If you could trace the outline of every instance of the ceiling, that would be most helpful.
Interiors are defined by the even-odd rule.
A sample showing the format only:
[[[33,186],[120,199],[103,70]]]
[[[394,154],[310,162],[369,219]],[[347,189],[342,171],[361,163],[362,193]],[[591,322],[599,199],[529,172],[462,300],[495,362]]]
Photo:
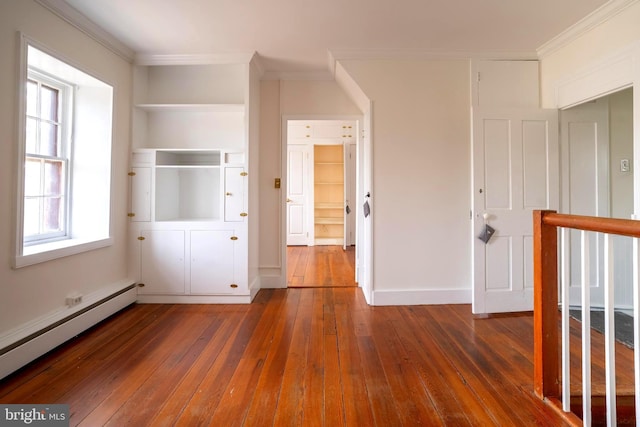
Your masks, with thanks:
[[[277,73],[322,72],[328,70],[328,51],[353,52],[392,52],[477,53],[529,56],[535,55],[536,49],[607,2],[602,0],[291,0],[64,0],[70,5],[139,54],[225,54],[258,52],[265,70]]]

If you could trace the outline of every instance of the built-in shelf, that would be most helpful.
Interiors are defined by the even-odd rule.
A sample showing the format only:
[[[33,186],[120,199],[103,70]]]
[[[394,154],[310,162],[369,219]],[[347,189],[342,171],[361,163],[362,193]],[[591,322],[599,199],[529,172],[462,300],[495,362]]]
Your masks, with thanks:
[[[326,217],[315,217],[315,224],[343,224],[344,222],[343,218],[341,217],[336,218]]]
[[[340,202],[336,202],[332,203],[328,202],[318,202],[314,205],[316,209],[342,209],[344,205]]]

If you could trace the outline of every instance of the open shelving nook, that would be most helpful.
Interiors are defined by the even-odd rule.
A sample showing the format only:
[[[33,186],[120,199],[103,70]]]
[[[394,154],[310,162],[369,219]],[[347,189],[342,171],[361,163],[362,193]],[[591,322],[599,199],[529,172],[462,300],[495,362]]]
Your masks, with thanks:
[[[344,166],[344,148],[342,144],[332,145],[314,145],[314,224],[315,244],[335,244],[342,245],[344,241],[344,179],[345,175]]]

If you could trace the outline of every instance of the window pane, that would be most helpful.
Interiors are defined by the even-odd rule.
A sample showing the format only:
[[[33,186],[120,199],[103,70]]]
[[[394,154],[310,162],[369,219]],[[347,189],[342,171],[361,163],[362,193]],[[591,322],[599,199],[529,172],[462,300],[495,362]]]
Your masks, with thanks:
[[[29,153],[33,153],[33,154],[37,153],[37,129],[38,123],[36,119],[30,118],[26,118],[26,152]]]
[[[46,233],[54,232],[62,230],[62,222],[63,222],[61,209],[62,203],[62,198],[44,198],[44,228],[43,232]]]
[[[42,193],[41,182],[42,184],[41,175],[41,160],[37,159],[27,159],[25,166],[25,197],[31,197],[40,196]]]
[[[41,110],[40,117],[43,119],[53,121],[58,121],[58,90],[44,85],[41,85]]]
[[[46,160],[44,166],[44,195],[58,196],[63,194],[63,165],[62,161]]]
[[[24,204],[24,237],[35,235],[39,233],[39,220],[40,216],[39,211],[39,198],[26,198]]]
[[[29,80],[27,83],[27,92],[26,107],[27,115],[33,116],[37,116],[37,94],[38,88],[36,82]]]
[[[40,147],[39,154],[51,156],[55,156],[59,155],[58,150],[58,125],[51,123],[45,122],[41,122]]]

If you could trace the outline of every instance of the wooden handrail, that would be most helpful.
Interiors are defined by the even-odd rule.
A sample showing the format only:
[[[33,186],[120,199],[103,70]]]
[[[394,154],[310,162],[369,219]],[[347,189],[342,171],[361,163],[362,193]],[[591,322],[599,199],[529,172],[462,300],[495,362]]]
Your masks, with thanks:
[[[555,211],[538,211],[543,213],[542,220],[545,225],[550,225],[556,227],[561,227],[621,235],[632,237],[640,237],[640,222],[635,220],[574,215],[562,214],[555,213]]]
[[[597,232],[634,237],[640,237],[640,221],[632,220],[561,214],[551,211],[533,211],[533,240],[534,276],[534,391],[538,397],[557,403],[560,397],[560,369],[558,319],[558,239],[557,227],[569,228]]]

